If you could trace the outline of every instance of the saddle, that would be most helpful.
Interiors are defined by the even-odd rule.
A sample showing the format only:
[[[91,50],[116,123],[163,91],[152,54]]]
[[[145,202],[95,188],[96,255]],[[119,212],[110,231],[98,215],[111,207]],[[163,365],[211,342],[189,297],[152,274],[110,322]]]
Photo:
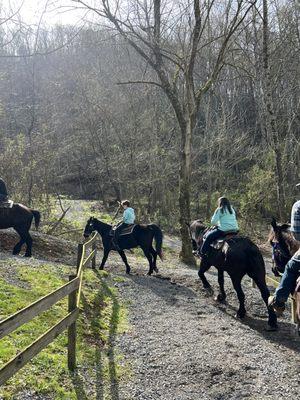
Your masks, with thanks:
[[[0,209],[8,209],[13,207],[14,203],[12,200],[7,200],[5,201],[0,201]]]
[[[127,235],[132,234],[132,233],[134,229],[137,224],[131,224],[126,227],[121,230],[123,231],[121,231],[119,236],[123,236]],[[112,228],[109,234],[109,236],[114,236],[114,232],[117,227],[116,226]]]
[[[218,239],[213,242],[212,241],[211,247],[215,248],[216,250],[220,250],[223,246],[225,242],[231,239],[232,239],[238,235],[239,231],[227,231],[223,238]]]

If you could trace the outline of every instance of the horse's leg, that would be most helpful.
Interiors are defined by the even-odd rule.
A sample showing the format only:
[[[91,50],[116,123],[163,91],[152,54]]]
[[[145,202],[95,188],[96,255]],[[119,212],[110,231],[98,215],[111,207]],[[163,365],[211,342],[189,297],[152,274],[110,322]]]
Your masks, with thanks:
[[[234,288],[237,294],[237,295],[239,302],[239,308],[236,315],[239,318],[244,318],[245,314],[246,314],[245,303],[245,297],[244,293],[242,289],[241,282],[243,275],[237,275],[239,276],[234,275],[230,275],[232,282]]]
[[[118,252],[120,255],[122,259],[125,264],[126,268],[126,273],[129,274],[130,272],[130,266],[129,266],[125,252],[122,250],[118,251]]]
[[[270,293],[265,280],[265,273],[256,276],[251,274],[248,275],[254,280],[254,281],[261,293],[261,295],[267,307],[269,317],[268,318],[268,324],[270,329],[267,330],[277,330],[278,326],[277,325],[277,318],[276,314],[273,309],[268,306],[268,300]]]
[[[15,231],[19,234],[20,238],[20,241],[14,246],[13,251],[13,255],[18,255],[20,253],[22,246],[26,241],[26,235],[24,231],[20,228],[14,227]]]
[[[26,243],[27,247],[26,248],[25,257],[31,257],[32,255],[32,243],[33,241],[31,236],[28,231],[26,238]]]
[[[149,264],[149,268],[148,275],[151,275],[153,272],[153,260],[152,255],[149,248],[144,248],[143,246],[142,249],[144,253],[144,254],[148,260]]]
[[[152,245],[150,251],[153,257],[153,267],[154,271],[158,273],[158,269],[156,265],[157,257],[157,253],[155,249],[154,249]]]
[[[226,294],[224,288],[224,270],[220,268],[218,268],[218,277],[219,289],[219,293],[216,297],[215,300],[220,302],[224,302],[226,298]]]
[[[109,254],[109,253],[111,249],[109,248],[105,248],[104,246],[104,252],[103,256],[99,269],[102,270],[104,269],[104,266]]]
[[[212,293],[213,291],[210,284],[207,280],[205,276],[205,272],[206,272],[209,270],[210,266],[208,263],[203,263],[201,260],[200,267],[198,273],[198,275],[202,282],[204,288],[208,290],[208,291]]]

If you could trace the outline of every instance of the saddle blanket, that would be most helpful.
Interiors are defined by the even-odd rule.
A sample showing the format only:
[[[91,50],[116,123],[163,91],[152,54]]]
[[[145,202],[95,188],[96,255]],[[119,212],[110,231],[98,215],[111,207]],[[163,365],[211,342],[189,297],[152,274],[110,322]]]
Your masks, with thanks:
[[[134,229],[137,224],[131,224],[127,226],[128,227],[123,228],[119,236],[121,236],[128,235],[132,233]],[[110,236],[114,236],[114,232],[116,228],[117,227],[113,227],[110,232],[109,234]]]
[[[0,208],[6,208],[4,209],[11,208],[12,208],[14,203],[12,200],[7,200],[9,201],[1,202],[0,203]]]

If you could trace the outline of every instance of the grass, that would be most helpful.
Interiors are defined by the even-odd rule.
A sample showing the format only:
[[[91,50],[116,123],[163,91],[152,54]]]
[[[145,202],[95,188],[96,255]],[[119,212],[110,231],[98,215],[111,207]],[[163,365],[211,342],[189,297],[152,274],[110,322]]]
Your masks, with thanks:
[[[85,399],[113,400],[118,398],[118,384],[120,379],[127,379],[131,368],[124,362],[122,354],[118,353],[114,343],[118,333],[124,332],[128,329],[127,320],[127,312],[125,306],[119,302],[114,282],[108,273],[102,273],[86,270],[85,272],[81,311],[77,327],[77,371],[73,374],[68,371],[66,346],[67,342],[67,333],[62,334],[4,385],[0,389],[0,398],[11,400],[16,398],[17,394],[26,388],[26,393],[44,395],[54,399]],[[0,314],[2,319],[13,313],[60,286],[66,282],[70,267],[62,267],[58,272],[55,265],[44,264],[37,268],[25,265],[15,265],[12,269],[13,273],[17,275],[17,280],[23,287],[18,286],[0,276]],[[0,367],[18,352],[26,347],[53,325],[66,315],[67,305],[67,300],[65,299],[43,314],[0,341]],[[0,272],[4,267],[4,263],[0,261]]]

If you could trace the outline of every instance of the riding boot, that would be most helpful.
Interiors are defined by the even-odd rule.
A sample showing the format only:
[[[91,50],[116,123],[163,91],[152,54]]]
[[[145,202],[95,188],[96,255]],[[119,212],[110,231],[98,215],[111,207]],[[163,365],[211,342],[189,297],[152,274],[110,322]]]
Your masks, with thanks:
[[[270,296],[268,300],[268,306],[275,312],[278,317],[282,315],[285,309],[285,304],[277,301],[275,296]]]

